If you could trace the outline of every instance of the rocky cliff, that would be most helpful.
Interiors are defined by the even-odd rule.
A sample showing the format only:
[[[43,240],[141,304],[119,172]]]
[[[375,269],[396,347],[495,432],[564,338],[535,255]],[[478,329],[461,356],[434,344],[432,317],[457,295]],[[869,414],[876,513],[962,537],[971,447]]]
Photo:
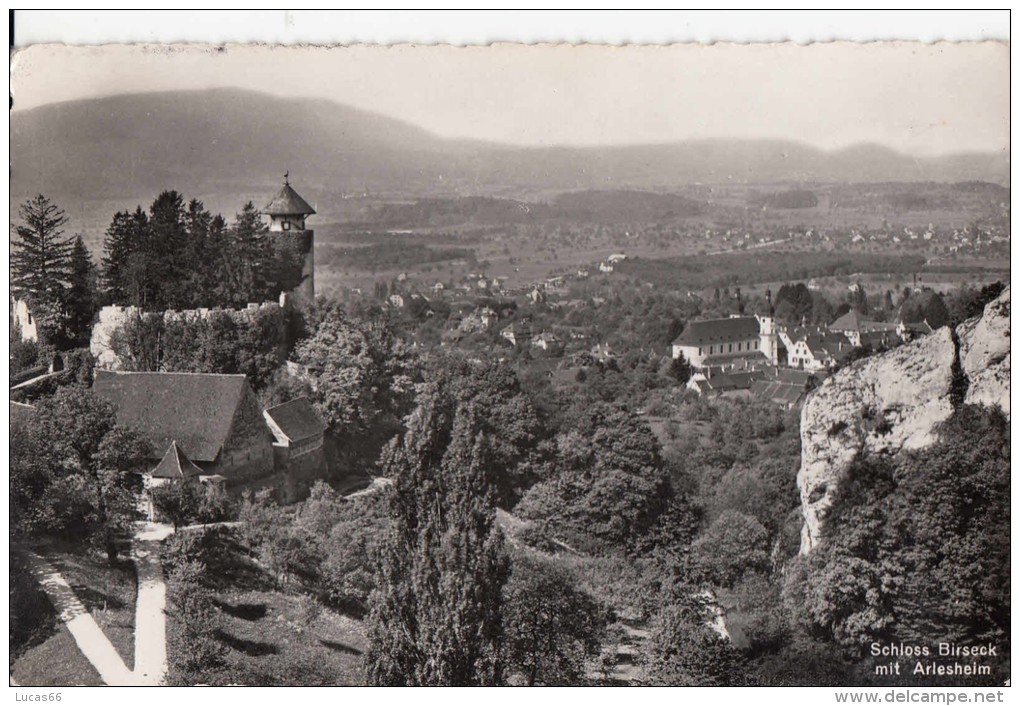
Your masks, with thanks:
[[[861,453],[889,453],[926,447],[936,441],[936,427],[951,415],[956,404],[999,405],[1008,417],[1010,413],[1010,290],[1008,286],[997,299],[987,304],[982,315],[953,329],[945,327],[910,343],[859,362],[837,373],[809,396],[803,408],[801,423],[802,461],[798,477],[804,520],[800,552],[807,553],[816,545],[837,486],[853,460]]]

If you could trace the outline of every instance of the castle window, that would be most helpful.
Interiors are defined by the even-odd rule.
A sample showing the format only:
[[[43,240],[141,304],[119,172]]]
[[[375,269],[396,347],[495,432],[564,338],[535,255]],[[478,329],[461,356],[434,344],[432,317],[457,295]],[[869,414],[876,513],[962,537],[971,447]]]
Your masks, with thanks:
[[[738,352],[742,350],[742,343],[739,343],[738,341],[737,348]]]
[[[282,226],[283,230],[290,230],[290,228],[291,224],[289,220],[285,219],[284,219],[282,223]]]
[[[731,343],[729,344],[728,345],[728,352],[733,352],[733,344]]]

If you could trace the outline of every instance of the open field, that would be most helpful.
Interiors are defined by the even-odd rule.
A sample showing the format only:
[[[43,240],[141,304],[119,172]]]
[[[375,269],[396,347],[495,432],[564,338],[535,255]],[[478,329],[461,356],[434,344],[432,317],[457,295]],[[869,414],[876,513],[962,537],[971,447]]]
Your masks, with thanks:
[[[401,274],[424,283],[455,283],[471,273],[506,278],[504,287],[517,288],[583,268],[590,270],[611,253],[622,252],[632,259],[655,260],[704,259],[715,253],[748,254],[775,252],[794,258],[828,255],[853,259],[914,257],[948,277],[925,278],[926,285],[957,283],[954,273],[991,261],[1001,270],[1008,254],[1009,190],[984,183],[922,184],[785,184],[684,186],[658,192],[621,191],[529,194],[527,198],[483,198],[407,200],[362,204],[360,220],[316,225],[317,288],[326,295],[350,288],[370,288],[375,282],[392,280]],[[762,280],[738,273],[745,287]],[[393,251],[393,257],[381,256],[383,246]],[[974,239],[979,230],[984,239],[979,245]],[[364,264],[368,253],[372,253],[370,267]],[[985,281],[971,275],[967,282]]]

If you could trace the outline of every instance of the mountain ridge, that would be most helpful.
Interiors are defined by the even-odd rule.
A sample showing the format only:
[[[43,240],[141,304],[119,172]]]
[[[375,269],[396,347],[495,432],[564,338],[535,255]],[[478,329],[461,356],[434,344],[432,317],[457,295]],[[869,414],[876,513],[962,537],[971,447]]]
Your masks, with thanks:
[[[828,152],[795,141],[716,138],[657,144],[527,147],[441,137],[405,121],[320,98],[286,98],[235,88],[126,94],[61,102],[11,113],[11,197],[15,202],[42,192],[69,210],[85,210],[93,202],[147,203],[162,189],[175,188],[187,195],[239,208],[244,199],[272,192],[288,169],[305,198],[330,203],[351,194],[373,193],[397,198],[470,195],[500,195],[596,189],[667,189],[681,185],[718,183],[984,181],[1008,185],[1009,153],[913,157],[882,146],[860,145]]]

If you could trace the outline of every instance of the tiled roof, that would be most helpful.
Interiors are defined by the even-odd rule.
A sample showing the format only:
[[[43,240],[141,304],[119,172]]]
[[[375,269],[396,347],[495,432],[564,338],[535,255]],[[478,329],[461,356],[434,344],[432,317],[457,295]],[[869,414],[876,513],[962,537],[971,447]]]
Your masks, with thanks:
[[[752,383],[751,392],[756,396],[773,402],[791,405],[795,404],[801,400],[805,392],[803,387],[793,384],[785,383],[774,380],[759,380]]]
[[[791,384],[803,386],[807,385],[814,376],[811,372],[787,368],[778,368],[776,371],[776,381]]]
[[[841,331],[858,331],[862,330],[862,323],[866,321],[860,313],[856,309],[852,309],[836,319],[830,326],[830,330]]]
[[[160,462],[152,471],[152,478],[177,479],[185,479],[199,477],[203,473],[180,449],[175,440],[167,450]]]
[[[696,346],[721,342],[740,341],[758,337],[760,332],[759,324],[756,318],[752,317],[734,317],[723,319],[717,319],[694,321],[690,321],[680,335],[673,341],[673,345],[690,346]]]
[[[289,184],[285,184],[277,195],[262,211],[270,215],[311,215],[316,213],[314,209],[300,196],[299,196]]]
[[[114,405],[118,424],[135,428],[155,449],[166,448],[176,441],[195,461],[213,463],[230,434],[235,414],[249,388],[244,375],[189,373],[117,372],[98,370],[95,375],[94,392]]]
[[[861,346],[870,346],[874,348],[879,348],[887,346],[891,344],[896,344],[900,342],[899,336],[893,332],[887,331],[869,331],[860,333]]]
[[[925,321],[920,322],[903,322],[902,324],[905,329],[906,330],[913,333],[927,334],[933,331],[932,327]]]
[[[301,397],[265,410],[265,414],[287,438],[291,442],[297,442],[310,438],[320,436],[324,433],[326,427],[323,421],[307,397]]]
[[[898,326],[893,323],[882,322],[868,319],[858,312],[852,309],[832,323],[829,327],[830,330],[835,331],[863,332],[882,331],[894,331]]]
[[[756,350],[727,353],[718,353],[704,356],[702,366],[721,365],[737,365],[743,363],[744,367],[760,365],[767,363],[768,359],[762,351]]]

